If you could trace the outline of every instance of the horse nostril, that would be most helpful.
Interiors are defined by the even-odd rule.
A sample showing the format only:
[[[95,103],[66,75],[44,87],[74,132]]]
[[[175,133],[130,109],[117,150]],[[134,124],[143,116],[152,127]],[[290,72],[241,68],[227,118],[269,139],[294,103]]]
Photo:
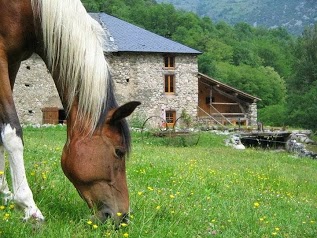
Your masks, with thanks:
[[[122,218],[121,223],[125,223],[128,224],[129,222],[129,214],[127,213],[123,215]]]
[[[111,216],[111,213],[107,212],[104,213],[104,218],[105,220],[109,218],[111,218],[112,214]]]

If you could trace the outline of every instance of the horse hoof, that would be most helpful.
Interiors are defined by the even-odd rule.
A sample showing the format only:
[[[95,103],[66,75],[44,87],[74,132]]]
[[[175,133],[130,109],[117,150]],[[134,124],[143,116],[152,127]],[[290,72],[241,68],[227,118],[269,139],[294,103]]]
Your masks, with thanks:
[[[25,218],[24,216],[23,221],[25,221],[32,220],[40,223],[45,221],[45,219],[41,212],[38,208],[29,208],[31,209],[26,209],[25,214]]]

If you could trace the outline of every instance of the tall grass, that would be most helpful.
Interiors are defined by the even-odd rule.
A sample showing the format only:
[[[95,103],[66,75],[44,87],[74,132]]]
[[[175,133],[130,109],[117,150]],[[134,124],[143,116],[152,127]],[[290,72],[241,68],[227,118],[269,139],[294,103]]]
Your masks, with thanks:
[[[155,139],[150,137],[142,138],[140,133],[133,133],[133,151],[127,165],[131,205],[131,223],[116,231],[110,222],[105,224],[96,224],[89,222],[90,212],[73,187],[63,174],[60,165],[60,157],[65,139],[65,128],[58,128],[25,129],[25,160],[29,182],[38,205],[46,217],[46,222],[40,225],[33,222],[21,222],[23,214],[12,204],[0,207],[0,237],[149,237],[291,237],[317,237],[317,161],[309,159],[297,158],[290,154],[283,152],[248,149],[241,151],[224,146],[223,137],[208,133],[201,134],[199,142],[196,146],[188,147],[166,146],[162,138]]]

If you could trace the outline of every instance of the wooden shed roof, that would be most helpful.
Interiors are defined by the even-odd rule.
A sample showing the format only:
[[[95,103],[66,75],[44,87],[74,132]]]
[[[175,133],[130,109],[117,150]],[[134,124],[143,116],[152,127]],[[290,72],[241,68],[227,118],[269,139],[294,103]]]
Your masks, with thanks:
[[[254,102],[260,101],[261,99],[257,97],[251,95],[247,93],[230,86],[212,78],[204,74],[200,73],[198,73],[198,78],[203,82],[211,86],[215,86],[220,90],[224,92],[241,100],[246,101],[251,103]]]

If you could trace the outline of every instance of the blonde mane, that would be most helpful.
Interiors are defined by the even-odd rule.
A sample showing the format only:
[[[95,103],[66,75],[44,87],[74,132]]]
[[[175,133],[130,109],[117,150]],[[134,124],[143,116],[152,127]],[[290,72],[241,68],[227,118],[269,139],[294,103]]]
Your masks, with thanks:
[[[68,113],[75,99],[78,98],[78,116],[81,121],[87,120],[89,126],[91,126],[91,130],[95,130],[105,105],[109,83],[109,66],[105,59],[103,52],[104,32],[100,24],[90,17],[79,0],[31,0],[33,12],[38,12],[40,18],[47,64],[50,72],[59,72],[60,77],[58,81],[66,91],[61,93],[68,96],[63,100],[67,102],[65,110]]]

